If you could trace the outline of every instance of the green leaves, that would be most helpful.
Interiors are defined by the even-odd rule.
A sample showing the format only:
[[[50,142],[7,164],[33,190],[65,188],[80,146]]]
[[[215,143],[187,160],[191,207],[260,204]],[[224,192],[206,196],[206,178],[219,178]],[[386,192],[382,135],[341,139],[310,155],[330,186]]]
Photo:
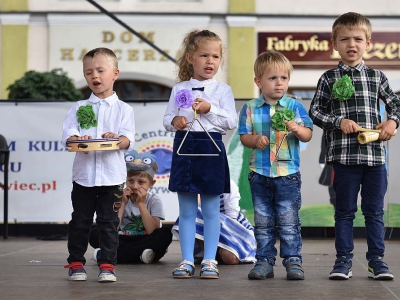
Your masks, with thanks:
[[[285,131],[286,133],[287,129],[286,126],[284,122],[285,120],[287,121],[294,120],[295,114],[293,110],[287,108],[284,108],[277,110],[271,119],[272,123],[272,127],[276,130],[281,131]]]
[[[337,100],[344,101],[350,98],[353,94],[355,90],[354,86],[353,86],[351,78],[347,75],[345,75],[339,79],[334,83],[332,93],[332,97]]]
[[[91,104],[87,104],[86,106],[80,106],[80,107],[76,113],[76,114],[78,118],[78,122],[80,123],[80,127],[84,129],[88,129],[91,127],[96,127],[97,125],[97,121]]]
[[[43,72],[29,71],[24,74],[24,76],[7,87],[9,91],[8,99],[50,100],[63,100],[74,101],[81,100],[83,96],[80,90],[76,89],[72,81],[62,69],[54,69],[49,72]]]

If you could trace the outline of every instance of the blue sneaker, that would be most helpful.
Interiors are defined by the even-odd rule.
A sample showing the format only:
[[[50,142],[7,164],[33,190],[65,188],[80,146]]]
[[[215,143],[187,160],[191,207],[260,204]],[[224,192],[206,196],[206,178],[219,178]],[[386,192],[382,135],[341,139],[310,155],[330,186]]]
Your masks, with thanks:
[[[291,257],[286,260],[285,264],[287,275],[287,279],[290,280],[304,280],[304,271],[302,267],[302,263],[299,257]]]
[[[248,274],[248,278],[250,279],[263,280],[269,278],[273,278],[274,276],[273,266],[265,259],[263,259],[257,261],[254,267]]]
[[[100,264],[99,268],[100,272],[98,276],[98,281],[103,283],[104,282],[114,282],[116,281],[115,270],[115,266],[111,264]]]
[[[329,279],[334,280],[346,280],[352,277],[352,261],[344,256],[335,260],[335,264],[329,276]]]
[[[99,248],[95,248],[92,254],[92,260],[96,262],[97,262],[100,257],[101,253],[101,249]]]
[[[68,268],[69,269],[68,276],[68,280],[71,281],[86,281],[87,279],[87,275],[82,263],[80,262],[74,262],[64,266],[64,268]]]
[[[393,274],[389,271],[389,268],[386,262],[384,262],[382,257],[378,257],[378,259],[372,259],[368,261],[368,277],[371,278],[378,280],[393,280],[394,278]]]

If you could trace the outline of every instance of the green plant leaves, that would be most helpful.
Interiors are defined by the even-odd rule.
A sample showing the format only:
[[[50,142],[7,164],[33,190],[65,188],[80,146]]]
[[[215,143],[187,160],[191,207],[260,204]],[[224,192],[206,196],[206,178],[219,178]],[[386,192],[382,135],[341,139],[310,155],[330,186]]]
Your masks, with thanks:
[[[88,129],[91,127],[95,127],[97,126],[97,122],[96,117],[91,104],[87,104],[86,106],[80,106],[76,114],[78,118],[78,122],[80,123],[80,127],[84,129]]]
[[[9,92],[8,99],[48,100],[62,100],[75,101],[80,100],[84,97],[80,90],[76,89],[72,81],[62,69],[54,69],[49,72],[45,72],[29,71],[24,74],[24,76],[6,88]]]
[[[353,94],[355,90],[354,86],[353,86],[351,78],[347,75],[345,75],[339,79],[333,84],[332,97],[341,101],[344,101],[350,98]]]
[[[294,120],[295,115],[294,111],[288,108],[283,108],[278,110],[277,110],[271,118],[272,124],[272,126],[275,130],[288,132],[286,126],[284,122],[285,120],[287,121]]]

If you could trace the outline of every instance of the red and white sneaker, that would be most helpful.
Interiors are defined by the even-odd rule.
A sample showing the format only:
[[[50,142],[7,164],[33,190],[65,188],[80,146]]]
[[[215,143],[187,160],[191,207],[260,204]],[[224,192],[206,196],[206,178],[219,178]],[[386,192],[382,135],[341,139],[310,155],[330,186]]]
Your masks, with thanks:
[[[115,272],[115,266],[111,264],[100,264],[99,268],[100,272],[98,276],[98,281],[103,283],[104,282],[115,282],[117,278],[116,279]]]
[[[86,281],[87,279],[87,275],[82,263],[80,262],[74,262],[64,266],[64,268],[69,268],[68,276],[68,280],[71,281]]]

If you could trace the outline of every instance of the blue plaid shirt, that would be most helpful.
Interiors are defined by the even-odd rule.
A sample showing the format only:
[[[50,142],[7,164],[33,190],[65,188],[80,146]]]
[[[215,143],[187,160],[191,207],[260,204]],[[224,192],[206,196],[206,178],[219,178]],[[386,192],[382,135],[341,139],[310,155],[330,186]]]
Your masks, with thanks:
[[[358,165],[362,164],[372,166],[377,166],[385,163],[386,153],[384,143],[380,141],[371,142],[364,144],[360,144],[357,139],[358,133],[344,134],[340,129],[340,123],[344,118],[352,120],[362,127],[369,129],[375,129],[375,126],[382,122],[381,118],[379,101],[382,100],[386,104],[387,118],[395,121],[399,127],[400,99],[390,88],[387,78],[381,71],[367,67],[363,61],[354,67],[348,66],[340,62],[336,68],[329,70],[323,74],[318,83],[318,87],[310,106],[309,114],[315,125],[322,128],[325,132],[326,146],[326,157],[327,163],[337,162],[347,165]],[[342,101],[332,98],[332,91],[333,84],[344,75],[348,75],[352,80],[355,92],[349,99]]]
[[[293,133],[289,133],[286,139],[289,143],[289,148],[286,141],[282,143],[278,161],[271,160],[271,152],[275,153],[282,139],[284,132],[277,131],[272,128],[271,118],[275,112],[281,108],[289,108],[295,112],[295,121],[299,124],[312,129],[312,122],[304,106],[298,101],[285,95],[273,106],[266,102],[262,94],[261,97],[251,100],[242,107],[239,114],[239,118],[238,135],[250,134],[266,136],[270,142],[269,146],[264,150],[252,149],[249,166],[251,170],[259,174],[269,177],[275,177],[286,176],[298,172],[300,168],[300,153],[299,140]],[[287,161],[280,161],[282,159]]]

